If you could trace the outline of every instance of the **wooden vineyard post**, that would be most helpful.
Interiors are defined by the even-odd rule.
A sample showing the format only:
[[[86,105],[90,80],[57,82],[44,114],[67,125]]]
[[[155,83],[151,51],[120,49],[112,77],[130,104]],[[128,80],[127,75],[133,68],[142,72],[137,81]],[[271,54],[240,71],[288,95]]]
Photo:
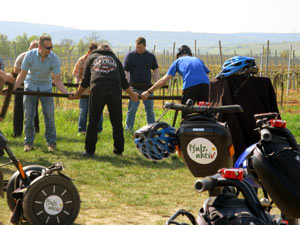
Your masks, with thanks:
[[[267,42],[266,58],[266,62],[265,73],[265,77],[268,77],[268,71],[269,57],[269,39]]]
[[[221,68],[223,64],[223,60],[222,49],[221,42],[219,39],[219,48],[220,54],[220,58]]]
[[[290,81],[290,73],[291,59],[292,49],[292,45],[290,45],[290,48],[288,52],[289,56],[288,54],[288,70],[287,85],[287,90],[286,94],[287,96],[289,95]]]

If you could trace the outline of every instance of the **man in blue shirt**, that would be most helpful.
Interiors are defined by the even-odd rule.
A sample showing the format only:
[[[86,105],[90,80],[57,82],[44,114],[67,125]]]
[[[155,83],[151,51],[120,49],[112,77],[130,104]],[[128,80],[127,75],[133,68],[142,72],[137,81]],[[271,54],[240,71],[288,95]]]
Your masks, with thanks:
[[[125,58],[123,64],[124,69],[127,79],[130,83],[130,86],[132,86],[134,91],[140,94],[152,86],[151,79],[151,70],[153,70],[153,75],[155,83],[159,78],[159,70],[157,62],[155,55],[151,53],[146,50],[146,41],[144,37],[139,37],[136,41],[136,50],[129,53]],[[132,131],[134,126],[135,116],[140,102],[136,102],[129,100],[127,116],[126,117],[126,125],[125,130]],[[145,107],[146,115],[148,124],[155,123],[155,116],[153,110],[153,100],[144,100],[143,102]]]
[[[149,95],[153,93],[156,90],[161,87],[168,82],[171,78],[175,76],[176,72],[177,72],[182,76],[183,80],[183,88],[181,104],[185,104],[188,99],[192,99],[194,102],[203,101],[208,101],[209,83],[209,79],[207,75],[210,71],[208,69],[204,64],[203,61],[198,58],[192,56],[191,50],[188,46],[184,45],[178,49],[177,58],[172,64],[169,69],[166,75],[163,77],[150,88],[147,91],[143,92],[141,96],[143,100],[147,99]]]
[[[52,80],[51,73],[53,73],[53,81],[56,87],[64,94],[68,94],[67,90],[64,86],[60,78],[60,63],[58,57],[51,51],[53,47],[51,38],[47,36],[41,36],[39,42],[38,48],[28,51],[24,59],[21,67],[21,71],[17,78],[14,89],[18,88],[24,81],[24,91],[31,91],[52,93]],[[23,99],[25,116],[25,128],[24,151],[29,151],[33,149],[33,143],[35,138],[34,123],[34,119],[36,112],[37,96],[33,96],[25,95]],[[45,135],[49,151],[54,151],[56,148],[56,133],[54,117],[54,102],[53,97],[40,96],[44,117],[46,130]]]

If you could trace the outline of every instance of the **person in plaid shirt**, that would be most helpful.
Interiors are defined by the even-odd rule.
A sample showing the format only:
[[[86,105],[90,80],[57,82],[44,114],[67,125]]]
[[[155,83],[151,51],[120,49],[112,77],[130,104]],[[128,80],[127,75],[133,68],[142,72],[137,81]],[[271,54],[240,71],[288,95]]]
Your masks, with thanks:
[[[98,48],[98,47],[97,43],[93,42],[92,41],[89,45],[89,51],[84,55],[79,58],[74,68],[73,72],[73,76],[75,76],[75,83],[80,84],[82,80],[83,76],[83,71],[85,63],[88,57],[92,51]],[[89,98],[81,98],[79,101],[79,106],[80,110],[78,124],[78,135],[85,135],[86,131],[87,124],[88,106]],[[98,133],[102,131],[103,127],[102,128],[103,119],[103,115],[101,115],[101,118],[98,127]],[[90,91],[89,89],[88,89],[84,91],[83,95],[89,95]]]

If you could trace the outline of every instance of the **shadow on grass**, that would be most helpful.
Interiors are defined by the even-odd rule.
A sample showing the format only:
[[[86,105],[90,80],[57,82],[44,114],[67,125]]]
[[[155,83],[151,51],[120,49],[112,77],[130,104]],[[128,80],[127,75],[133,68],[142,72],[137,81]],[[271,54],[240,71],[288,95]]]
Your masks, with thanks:
[[[22,159],[17,158],[21,163],[23,167],[29,166],[32,165],[39,165],[47,167],[51,166],[53,163],[47,160],[43,157],[38,157],[40,158],[37,158],[33,161],[27,161],[27,160],[22,158]],[[5,155],[1,157],[0,158],[0,166],[4,165],[5,164],[10,162],[11,161],[7,154],[5,152]],[[14,168],[1,167],[1,171],[5,174],[11,174],[18,170],[15,168]],[[13,165],[13,163],[11,163],[6,166],[10,165],[10,167],[14,166]]]
[[[133,166],[139,166],[149,168],[163,168],[176,169],[185,167],[184,163],[175,155],[171,157],[171,160],[167,160],[165,161],[163,160],[155,162],[136,156],[137,157],[127,157],[126,155],[121,156],[117,156],[112,153],[110,154],[112,155],[99,155],[95,154],[93,158],[86,158],[82,156],[82,152],[58,151],[60,152],[55,152],[55,154],[58,154],[66,156],[69,158],[75,159],[79,159],[84,161],[89,160],[94,160],[100,162],[107,162],[111,164],[116,167]]]

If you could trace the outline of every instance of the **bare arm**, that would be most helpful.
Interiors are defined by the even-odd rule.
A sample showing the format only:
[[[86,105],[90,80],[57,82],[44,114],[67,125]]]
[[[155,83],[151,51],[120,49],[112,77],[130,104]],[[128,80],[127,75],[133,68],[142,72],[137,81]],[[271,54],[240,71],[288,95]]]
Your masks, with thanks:
[[[53,81],[55,85],[62,93],[66,94],[70,93],[68,91],[63,84],[60,78],[60,75],[59,74],[55,74],[53,77]]]
[[[21,71],[21,69],[16,67],[14,67],[13,70],[13,72],[19,74]]]
[[[159,68],[156,68],[153,72],[153,78],[156,83],[160,78],[160,73]]]
[[[168,75],[168,74],[164,76],[159,80],[150,88],[147,91],[143,92],[141,96],[143,100],[144,100],[148,99],[149,95],[155,91],[156,90],[160,88],[168,82],[172,77],[172,75]]]
[[[23,70],[22,69],[18,76],[15,84],[14,89],[15,90],[21,86],[21,85],[24,81],[26,77],[27,73],[27,71]]]
[[[84,88],[80,85],[75,94],[74,95],[70,94],[72,95],[69,95],[68,99],[72,100],[75,99],[79,99],[84,91],[87,89],[85,88]]]
[[[130,72],[124,70],[126,77],[127,81],[130,82]]]
[[[10,73],[5,73],[4,71],[0,70],[0,75],[1,81],[5,82],[6,81],[11,82],[9,83],[14,83],[15,79]]]
[[[129,95],[132,100],[136,102],[139,101],[138,94],[139,93],[133,92],[133,91],[130,86],[129,88],[125,89],[125,92]]]

